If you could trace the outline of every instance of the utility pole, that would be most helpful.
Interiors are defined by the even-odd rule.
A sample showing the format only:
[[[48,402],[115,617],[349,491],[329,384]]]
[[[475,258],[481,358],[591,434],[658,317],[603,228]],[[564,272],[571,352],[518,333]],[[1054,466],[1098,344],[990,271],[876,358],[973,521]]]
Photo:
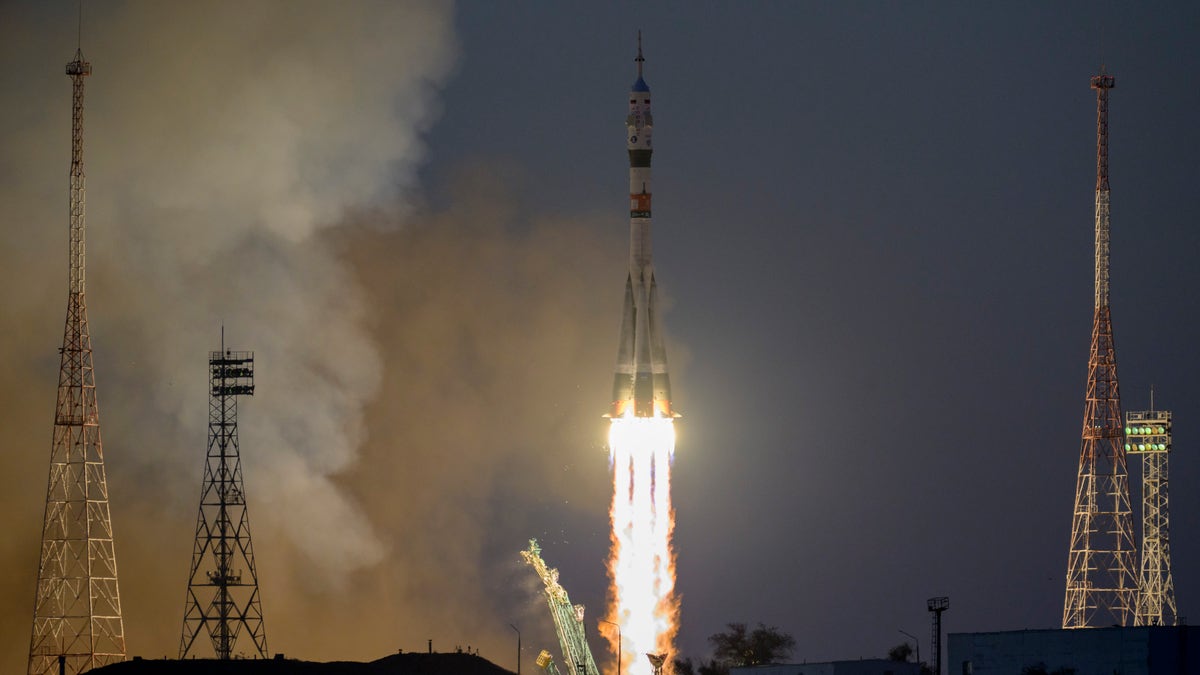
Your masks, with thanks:
[[[516,674],[520,675],[521,671],[521,657],[522,653],[521,646],[521,634],[519,629],[514,625],[510,623],[509,625],[517,634],[517,667]]]
[[[617,647],[618,645],[617,660],[618,667],[617,671],[617,675],[621,675],[622,657],[622,638],[620,625],[614,622],[601,619],[597,620],[602,623],[614,626],[617,630],[618,636]]]
[[[919,641],[917,637],[901,629],[898,629],[898,632],[900,632],[913,640],[915,647],[915,651],[916,661],[919,665],[921,662],[920,658]]]

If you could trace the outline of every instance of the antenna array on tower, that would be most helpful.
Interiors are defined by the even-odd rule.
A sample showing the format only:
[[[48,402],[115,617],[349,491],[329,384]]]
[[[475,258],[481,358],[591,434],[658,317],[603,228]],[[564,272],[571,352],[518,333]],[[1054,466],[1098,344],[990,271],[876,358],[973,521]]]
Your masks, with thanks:
[[[237,396],[254,394],[254,353],[225,350],[222,336],[222,350],[211,352],[209,360],[210,392],[208,448],[193,553],[186,598],[179,658],[192,654],[200,634],[205,631],[211,639],[212,653],[219,659],[230,659],[239,636],[245,631],[257,657],[267,658],[267,645],[240,460],[237,425]]]

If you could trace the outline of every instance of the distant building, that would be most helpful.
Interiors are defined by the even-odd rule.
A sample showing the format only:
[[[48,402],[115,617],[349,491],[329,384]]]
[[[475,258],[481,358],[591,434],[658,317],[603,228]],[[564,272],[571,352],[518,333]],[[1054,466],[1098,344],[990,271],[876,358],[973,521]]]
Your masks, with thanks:
[[[916,663],[877,659],[864,659],[818,663],[790,664],[777,664],[749,667],[735,667],[730,670],[730,675],[920,675],[921,671],[920,665]]]
[[[1177,675],[1200,672],[1200,628],[1193,630],[1186,626],[1146,626],[1075,629],[1032,630],[982,633],[951,633],[948,638],[947,675],[1020,675],[1024,672],[1071,675]]]

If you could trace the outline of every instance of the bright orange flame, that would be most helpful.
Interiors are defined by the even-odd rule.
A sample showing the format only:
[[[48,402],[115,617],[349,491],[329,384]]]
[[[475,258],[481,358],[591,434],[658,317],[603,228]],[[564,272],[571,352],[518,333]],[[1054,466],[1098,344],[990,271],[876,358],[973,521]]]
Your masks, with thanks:
[[[679,604],[675,592],[675,558],[671,540],[674,524],[674,514],[670,496],[670,473],[675,441],[673,419],[660,417],[644,418],[626,416],[612,419],[609,441],[613,464],[614,494],[610,516],[612,548],[609,563],[610,588],[607,620],[620,626],[621,675],[652,675],[653,669],[645,654],[650,653],[674,655],[674,641],[677,633]],[[605,631],[615,657],[617,651],[617,631]]]

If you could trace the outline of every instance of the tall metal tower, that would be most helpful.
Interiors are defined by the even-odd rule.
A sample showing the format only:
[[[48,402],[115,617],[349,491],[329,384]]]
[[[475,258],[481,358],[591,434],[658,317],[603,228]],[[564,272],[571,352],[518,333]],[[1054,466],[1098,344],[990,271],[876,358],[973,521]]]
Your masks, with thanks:
[[[934,675],[941,675],[942,633],[942,613],[948,609],[949,605],[948,596],[928,598],[927,605],[928,611],[932,613],[931,643],[932,647],[932,662]]]
[[[1109,211],[1108,148],[1108,95],[1116,80],[1102,70],[1100,75],[1091,78],[1091,88],[1097,91],[1097,177],[1095,197],[1095,283],[1094,316],[1083,427],[1066,582],[1062,628],[1078,628],[1128,624],[1133,614],[1136,596],[1135,553],[1115,351],[1109,302]]]
[[[70,169],[69,290],[63,343],[60,352],[60,371],[28,671],[32,675],[58,671],[60,657],[64,658],[66,673],[73,674],[125,659],[125,644],[93,366],[93,358],[85,302],[85,180],[82,156],[84,78],[91,74],[91,66],[77,49],[74,60],[65,67],[73,83],[72,112],[72,156]]]
[[[267,658],[267,644],[240,462],[237,426],[237,396],[253,394],[253,353],[225,350],[222,330],[222,350],[209,353],[210,411],[207,456],[190,574],[186,598],[179,658],[184,659],[191,653],[200,632],[207,632],[211,640],[213,653],[217,659],[229,659],[240,634],[244,629],[258,657]]]
[[[1176,625],[1177,615],[1170,561],[1168,506],[1168,455],[1171,450],[1171,411],[1154,411],[1151,398],[1151,411],[1126,412],[1126,452],[1143,455],[1143,481],[1142,485],[1143,515],[1141,566],[1135,616],[1135,625],[1144,626]]]
[[[531,539],[528,549],[521,552],[522,559],[533,568],[543,582],[548,605],[555,625],[567,671],[571,675],[600,675],[586,638],[584,623],[584,605],[572,605],[567,592],[558,581],[558,569],[548,568],[540,555],[541,550],[535,539]],[[547,659],[547,665],[542,668],[548,668],[552,661]]]

